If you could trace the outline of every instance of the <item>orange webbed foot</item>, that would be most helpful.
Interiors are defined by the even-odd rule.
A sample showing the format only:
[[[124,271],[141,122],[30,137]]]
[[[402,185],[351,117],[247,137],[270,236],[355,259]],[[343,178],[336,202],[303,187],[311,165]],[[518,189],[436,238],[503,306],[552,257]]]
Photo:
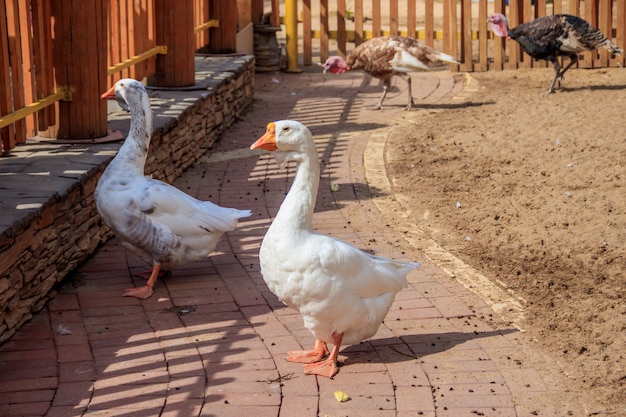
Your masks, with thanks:
[[[124,292],[123,296],[136,297],[134,298],[145,299],[150,298],[153,294],[153,288],[147,285],[139,288],[133,288],[124,290]]]
[[[331,379],[338,373],[339,369],[336,360],[330,359],[328,359],[320,362],[308,364],[304,366],[304,373],[307,375],[317,375],[326,377]]]
[[[299,351],[292,351],[288,352],[288,357],[285,359],[290,362],[303,363],[309,364],[321,361],[329,352],[326,343],[320,340],[316,340],[315,346],[313,350]]]
[[[152,269],[151,274],[145,286],[139,288],[125,289],[123,296],[129,296],[141,299],[145,299],[150,298],[153,294],[153,289],[158,276],[160,272],[160,264],[155,264]]]

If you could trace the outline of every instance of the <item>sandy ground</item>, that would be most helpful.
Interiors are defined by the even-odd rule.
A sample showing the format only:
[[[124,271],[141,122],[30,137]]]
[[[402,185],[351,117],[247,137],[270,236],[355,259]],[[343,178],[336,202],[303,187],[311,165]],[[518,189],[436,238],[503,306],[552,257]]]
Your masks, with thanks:
[[[607,415],[618,415],[626,409],[626,139],[624,113],[626,106],[626,71],[618,68],[597,70],[576,69],[567,74],[561,91],[551,95],[544,95],[553,74],[551,69],[474,73],[470,84],[478,88],[463,100],[449,104],[418,102],[416,109],[401,116],[387,150],[388,173],[394,185],[394,191],[405,196],[413,220],[427,231],[431,238],[520,299],[527,309],[521,325],[530,341],[554,357],[564,366],[576,389],[588,391],[607,405]]]

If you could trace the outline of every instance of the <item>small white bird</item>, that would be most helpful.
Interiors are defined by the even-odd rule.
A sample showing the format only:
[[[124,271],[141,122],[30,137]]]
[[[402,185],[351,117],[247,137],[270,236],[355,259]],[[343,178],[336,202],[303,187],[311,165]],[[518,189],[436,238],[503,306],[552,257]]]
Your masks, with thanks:
[[[215,248],[218,241],[224,232],[234,230],[239,218],[250,216],[251,211],[224,208],[207,201],[200,201],[172,186],[144,175],[144,169],[152,132],[152,113],[147,92],[141,83],[132,79],[121,79],[108,91],[102,94],[101,98],[115,98],[130,111],[131,119],[128,137],[99,180],[95,192],[96,207],[103,220],[115,233],[124,247],[130,250],[152,266],[152,271],[145,287],[124,290],[124,295],[144,299],[149,298],[153,293],[153,288],[161,268],[167,269],[206,258]]]
[[[368,254],[340,240],[312,231],[312,220],[319,183],[320,170],[316,147],[311,133],[307,127],[296,121],[284,120],[268,124],[266,133],[252,145],[250,149],[262,149],[272,152],[279,164],[292,160],[297,161],[298,165],[293,183],[276,216],[264,237],[260,251],[261,273],[270,290],[287,305],[296,308],[302,314],[305,326],[316,338],[314,350],[289,352],[287,361],[305,363],[305,373],[332,378],[338,371],[337,358],[341,344],[356,344],[374,335],[385,317],[398,291],[407,286],[406,275],[420,264],[392,260]],[[329,342],[335,345],[330,353],[327,346]]]
[[[359,45],[348,55],[345,61],[339,55],[328,58],[324,65],[324,72],[328,71],[332,73],[338,74],[355,69],[361,69],[371,76],[383,81],[383,93],[374,110],[380,109],[391,83],[392,76],[397,75],[404,79],[408,85],[408,102],[406,110],[410,109],[413,105],[411,81],[410,72],[431,71],[449,69],[449,64],[460,64],[453,57],[423,44],[413,38],[400,36],[376,37]]]

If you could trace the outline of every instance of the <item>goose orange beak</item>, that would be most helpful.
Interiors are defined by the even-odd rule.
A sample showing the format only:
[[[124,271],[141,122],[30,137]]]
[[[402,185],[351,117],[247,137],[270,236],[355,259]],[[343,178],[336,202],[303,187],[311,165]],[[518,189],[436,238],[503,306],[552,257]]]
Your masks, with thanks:
[[[115,93],[116,87],[115,85],[111,87],[111,88],[101,95],[101,99],[114,99],[115,97]]]
[[[276,138],[275,126],[274,122],[270,122],[267,126],[267,129],[264,135],[261,137],[254,143],[250,147],[251,150],[258,149],[263,149],[269,151],[274,151],[277,149]]]

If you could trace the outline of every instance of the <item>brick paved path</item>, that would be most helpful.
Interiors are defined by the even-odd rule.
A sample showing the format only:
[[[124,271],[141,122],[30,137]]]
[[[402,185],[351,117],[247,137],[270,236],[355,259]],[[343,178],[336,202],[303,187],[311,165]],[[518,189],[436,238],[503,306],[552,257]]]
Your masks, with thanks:
[[[112,241],[105,245],[79,269],[53,302],[0,348],[0,416],[156,416],[169,417],[200,416],[310,417],[317,416],[531,416],[578,415],[577,406],[562,402],[558,375],[549,372],[555,366],[518,341],[519,330],[503,323],[491,307],[494,300],[477,296],[411,244],[412,225],[399,230],[388,225],[386,218],[402,218],[401,206],[390,197],[382,168],[385,138],[402,114],[405,97],[404,84],[399,79],[382,112],[369,111],[380,95],[380,86],[359,73],[325,77],[314,69],[301,74],[258,74],[257,99],[250,114],[228,130],[215,149],[175,184],[185,191],[225,206],[252,209],[254,215],[221,240],[216,253],[204,262],[185,266],[157,283],[154,296],[145,302],[121,296],[123,288],[143,284],[133,274],[146,266]],[[344,349],[340,358],[346,362],[333,381],[303,374],[301,365],[285,362],[286,351],[312,347],[313,341],[297,312],[282,305],[265,287],[259,271],[257,254],[264,233],[286,193],[295,169],[279,170],[270,155],[248,151],[249,145],[264,132],[267,121],[296,118],[309,126],[317,139],[323,167],[314,227],[379,255],[421,261],[423,266],[409,275],[410,287],[400,293],[378,334],[371,341]],[[465,93],[462,75],[415,75],[414,92],[418,103],[445,103]],[[340,403],[332,395],[337,389],[346,392],[352,400]]]

